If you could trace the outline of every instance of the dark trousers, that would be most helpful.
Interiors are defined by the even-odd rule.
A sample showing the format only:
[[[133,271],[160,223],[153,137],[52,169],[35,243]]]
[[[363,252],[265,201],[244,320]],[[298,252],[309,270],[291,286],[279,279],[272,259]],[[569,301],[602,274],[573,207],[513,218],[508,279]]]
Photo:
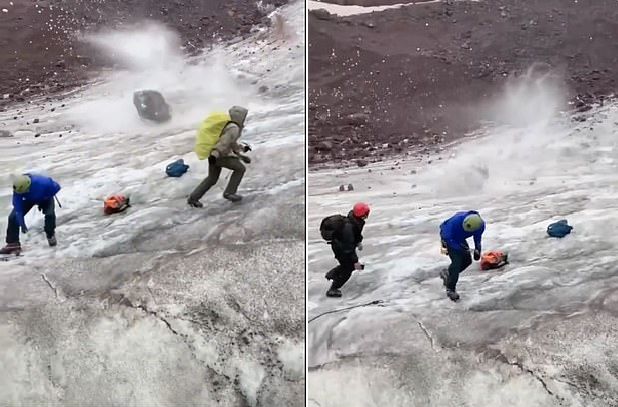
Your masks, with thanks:
[[[332,247],[335,257],[339,263],[339,265],[330,270],[327,274],[331,277],[332,281],[331,289],[338,289],[342,287],[350,278],[355,268],[354,267],[355,262],[350,259],[341,253],[333,247]]]
[[[45,217],[45,223],[44,228],[47,238],[54,236],[56,227],[56,220],[54,199],[53,198],[38,205],[40,210],[42,211]],[[20,243],[20,226],[14,209],[9,215],[6,239],[6,244],[11,244]],[[24,203],[23,206],[24,212],[24,216],[31,210],[34,205],[31,203]]]
[[[470,250],[467,244],[456,249],[452,247],[447,247],[449,256],[451,260],[451,264],[448,269],[447,289],[452,290],[456,290],[456,285],[459,278],[459,274],[463,272],[466,268],[470,266],[472,262],[472,259],[470,254]]]
[[[238,157],[220,157],[213,166],[210,162],[208,175],[195,189],[188,198],[192,201],[199,201],[209,189],[216,184],[220,176],[222,167],[233,171],[227,186],[224,192],[224,195],[232,194],[236,193],[244,175],[246,168]]]

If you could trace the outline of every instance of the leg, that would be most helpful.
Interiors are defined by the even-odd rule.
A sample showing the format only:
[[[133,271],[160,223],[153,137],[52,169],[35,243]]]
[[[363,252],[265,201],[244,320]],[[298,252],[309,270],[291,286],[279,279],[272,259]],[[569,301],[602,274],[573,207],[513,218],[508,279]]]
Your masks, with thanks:
[[[446,285],[447,290],[455,291],[459,276],[460,272],[462,271],[462,267],[464,260],[464,255],[460,248],[459,251],[449,246],[448,250],[448,254],[451,260],[451,263],[448,269],[448,276],[447,280]]]
[[[342,266],[338,265],[337,266],[333,268],[325,274],[325,278],[328,280],[333,280],[335,275],[340,272],[339,271],[339,270],[341,267]]]
[[[350,278],[354,270],[354,264],[351,262],[346,260],[342,261],[340,259],[340,265],[336,273],[333,273],[333,281],[331,286],[331,290],[337,290],[341,288]]]
[[[221,171],[221,167],[217,165],[209,164],[209,170],[208,175],[195,189],[189,196],[189,202],[195,202],[200,200],[203,196],[212,186],[216,184],[219,178]]]
[[[221,166],[225,168],[229,169],[233,171],[227,186],[224,192],[224,196],[235,195],[241,182],[245,172],[246,168],[242,162],[238,158],[234,157],[226,157],[221,160]]]
[[[18,222],[15,210],[12,210],[9,216],[7,230],[6,243],[10,245],[15,244],[19,245],[20,241],[20,226]],[[30,211],[33,205],[24,203],[23,207],[24,211],[24,216]]]
[[[40,206],[45,217],[45,224],[44,229],[48,240],[55,236],[56,222],[55,208],[54,199],[52,198],[47,202],[41,205]]]
[[[471,255],[469,251],[465,251],[463,261],[460,273],[464,271],[472,264],[472,259]]]
[[[13,244],[20,244],[20,237],[19,235],[20,231],[20,227],[17,220],[17,217],[14,210],[12,210],[8,218],[8,222],[6,238],[6,243],[10,245]]]

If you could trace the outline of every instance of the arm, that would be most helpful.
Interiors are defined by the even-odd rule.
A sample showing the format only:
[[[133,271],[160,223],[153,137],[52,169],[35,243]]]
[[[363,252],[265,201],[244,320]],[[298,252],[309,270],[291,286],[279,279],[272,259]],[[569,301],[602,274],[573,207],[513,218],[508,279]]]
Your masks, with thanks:
[[[27,231],[27,228],[25,222],[23,210],[23,201],[21,196],[17,194],[13,194],[13,206],[18,223],[22,229],[23,230]]]
[[[356,251],[356,247],[354,231],[352,225],[348,223],[344,227],[342,232],[341,247],[342,253],[354,263],[358,263],[358,257]]]
[[[52,197],[58,194],[58,193],[61,189],[61,187],[58,182],[50,178],[51,186],[51,193]]]
[[[485,225],[483,223],[483,226],[478,231],[474,233],[473,238],[474,238],[475,250],[477,250],[479,253],[481,250],[481,238],[483,233],[485,229]]]

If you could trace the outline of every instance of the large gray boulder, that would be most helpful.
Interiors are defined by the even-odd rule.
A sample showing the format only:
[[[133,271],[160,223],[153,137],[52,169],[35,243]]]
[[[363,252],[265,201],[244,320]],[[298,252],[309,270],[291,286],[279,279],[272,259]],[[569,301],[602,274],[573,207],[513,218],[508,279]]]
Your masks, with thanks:
[[[163,97],[160,92],[152,90],[143,90],[134,92],[133,98],[133,102],[141,118],[157,122],[163,122],[168,121],[171,117],[170,108]]]

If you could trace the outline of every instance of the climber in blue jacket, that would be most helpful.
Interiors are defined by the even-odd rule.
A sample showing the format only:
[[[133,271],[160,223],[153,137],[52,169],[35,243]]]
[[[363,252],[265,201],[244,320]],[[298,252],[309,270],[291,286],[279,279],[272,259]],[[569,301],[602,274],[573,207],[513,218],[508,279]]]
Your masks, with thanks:
[[[446,288],[447,295],[451,300],[455,301],[459,300],[459,295],[456,291],[456,286],[460,273],[470,266],[472,261],[468,244],[466,239],[473,237],[475,246],[474,253],[474,260],[479,261],[481,253],[481,238],[485,228],[485,223],[477,211],[465,211],[463,212],[458,212],[453,216],[445,221],[440,226],[440,235],[442,243],[442,247],[446,249],[451,260],[451,264],[447,271],[443,270],[440,275]]]
[[[23,234],[28,232],[24,217],[36,204],[45,217],[45,224],[44,228],[49,245],[53,247],[57,244],[55,234],[56,222],[54,198],[61,188],[59,184],[51,178],[39,175],[31,174],[25,174],[14,177],[13,188],[13,209],[8,218],[8,223],[6,241],[7,245],[0,250],[0,254],[18,254],[22,251],[19,236],[20,228]]]

